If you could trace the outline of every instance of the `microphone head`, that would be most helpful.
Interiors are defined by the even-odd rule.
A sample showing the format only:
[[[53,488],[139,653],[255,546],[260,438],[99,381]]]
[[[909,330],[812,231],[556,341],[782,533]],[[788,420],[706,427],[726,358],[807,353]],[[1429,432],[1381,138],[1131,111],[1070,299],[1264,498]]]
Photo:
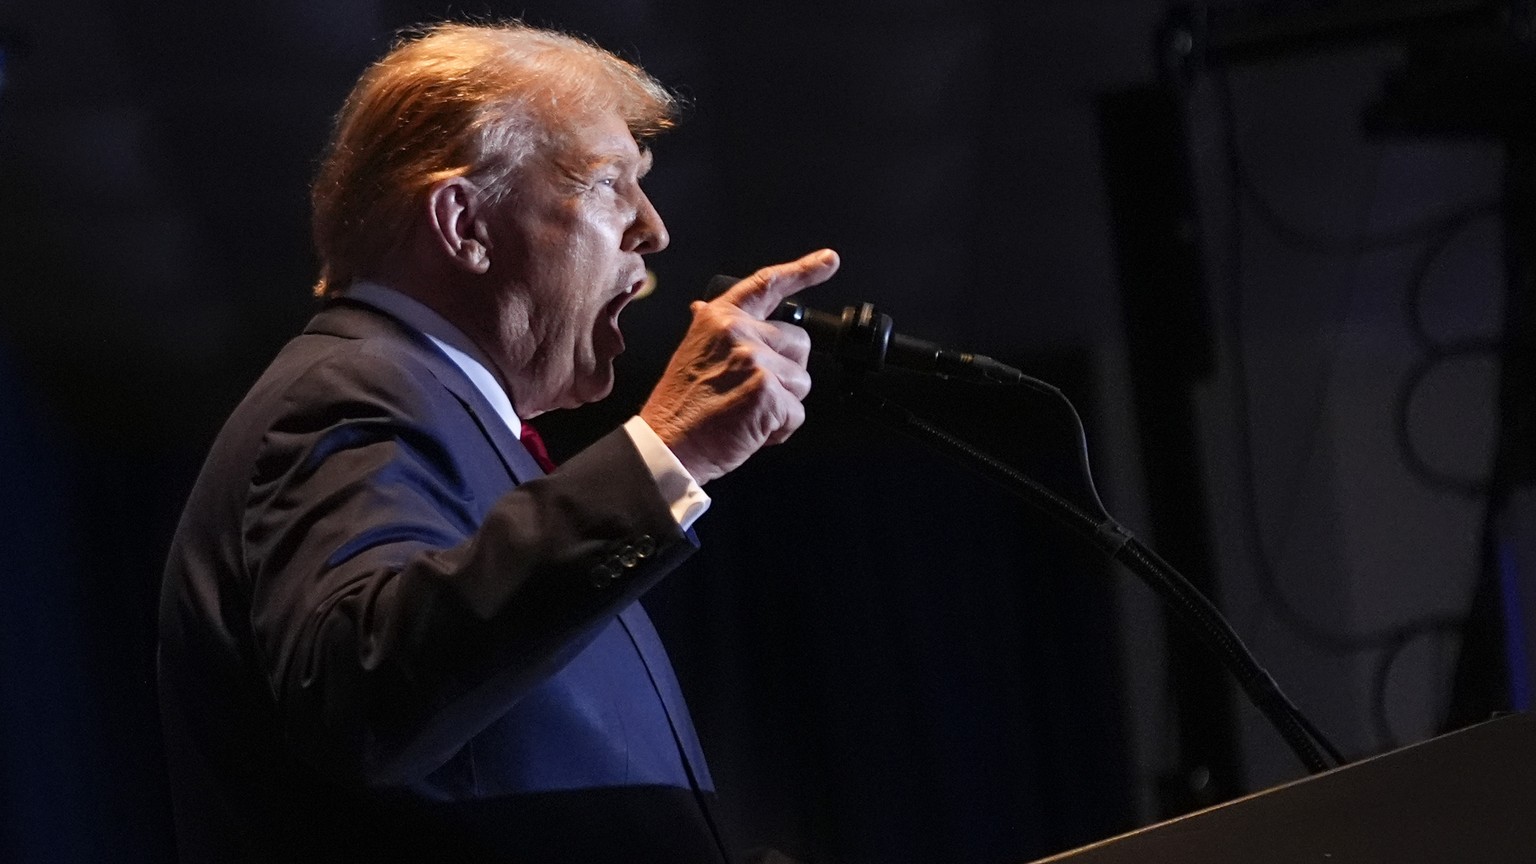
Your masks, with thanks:
[[[840,315],[817,310],[791,300],[784,300],[766,319],[788,323],[804,328],[810,336],[813,350],[832,355],[851,368],[867,371],[879,371],[885,363],[886,352],[892,336],[892,322],[889,316],[880,313],[869,303],[846,307]],[[716,274],[706,283],[706,297],[713,300],[741,280],[736,277]]]

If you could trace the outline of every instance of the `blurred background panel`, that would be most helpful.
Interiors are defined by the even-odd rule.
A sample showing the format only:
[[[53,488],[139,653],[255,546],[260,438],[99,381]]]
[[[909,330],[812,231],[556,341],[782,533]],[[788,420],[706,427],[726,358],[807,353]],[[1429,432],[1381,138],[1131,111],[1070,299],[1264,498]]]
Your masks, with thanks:
[[[660,140],[648,188],[674,239],[653,262],[660,290],[625,313],[629,348],[613,398],[543,424],[556,456],[576,451],[636,410],[687,322],[686,306],[713,273],[741,273],[827,245],[843,252],[843,272],[807,299],[824,309],[873,300],[905,332],[997,357],[1057,383],[1084,413],[1098,481],[1112,512],[1210,592],[1292,697],[1355,758],[1529,703],[1532,564],[1532,158],[1529,30],[1502,0],[1404,4],[1346,0],[1190,5],[1141,0],[757,3],[647,0],[456,4],[394,0],[241,3],[16,0],[0,9],[0,565],[0,858],[9,861],[165,862],[173,847],[153,684],[156,589],[173,524],[214,432],[268,360],[312,313],[307,187],[336,109],[359,72],[411,22],[507,15],[584,34],[648,68],[688,100],[682,127]],[[808,862],[1021,862],[1302,775],[1302,769],[1214,665],[1169,626],[1144,587],[1029,509],[910,439],[860,418],[838,398],[838,369],[820,359],[806,428],[714,487],[700,554],[646,599],[672,652],[721,788],[721,812],[738,846],[776,846]],[[1057,485],[1076,477],[1071,444],[1051,407],[1026,398],[888,374],[871,385]]]

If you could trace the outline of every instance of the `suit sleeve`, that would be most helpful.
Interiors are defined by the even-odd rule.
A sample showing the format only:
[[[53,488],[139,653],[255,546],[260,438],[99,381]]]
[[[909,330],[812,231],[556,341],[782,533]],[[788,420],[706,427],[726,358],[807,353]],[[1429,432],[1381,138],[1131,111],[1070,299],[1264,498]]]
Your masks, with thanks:
[[[504,470],[465,408],[413,360],[358,353],[329,359],[298,378],[262,443],[251,480],[242,530],[253,640],[290,742],[297,752],[341,780],[386,788],[427,776],[515,703],[521,695],[576,654],[602,626],[691,552],[694,544],[678,527],[633,445],[621,430],[610,434],[547,478],[515,488],[494,501],[477,500],[476,489],[495,488],[473,473]]]

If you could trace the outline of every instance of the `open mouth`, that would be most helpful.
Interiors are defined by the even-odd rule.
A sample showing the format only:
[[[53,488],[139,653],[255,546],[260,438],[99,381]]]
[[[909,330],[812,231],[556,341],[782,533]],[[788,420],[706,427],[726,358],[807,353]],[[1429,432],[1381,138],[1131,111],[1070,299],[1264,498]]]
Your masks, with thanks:
[[[619,317],[624,308],[640,294],[645,285],[644,279],[632,283],[607,303],[605,307],[605,318],[611,329],[613,337],[616,343],[616,353],[622,353],[624,349],[624,339],[619,323]]]
[[[651,276],[647,273],[633,280],[608,304],[607,308],[611,319],[616,321],[619,314],[631,301],[648,295],[654,284]]]
[[[631,284],[609,302],[606,308],[610,319],[616,322],[621,311],[634,299],[638,296],[644,285],[643,280]]]

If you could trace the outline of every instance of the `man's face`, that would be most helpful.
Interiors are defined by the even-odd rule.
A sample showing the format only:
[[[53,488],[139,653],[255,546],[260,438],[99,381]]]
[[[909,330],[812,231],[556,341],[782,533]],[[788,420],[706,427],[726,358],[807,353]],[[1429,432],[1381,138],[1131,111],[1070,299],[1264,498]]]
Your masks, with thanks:
[[[650,154],[640,150],[620,116],[610,111],[573,122],[561,142],[529,157],[522,166],[517,191],[486,216],[492,252],[489,274],[506,296],[522,300],[508,305],[501,324],[510,340],[525,346],[508,372],[517,409],[525,417],[553,408],[570,407],[604,398],[613,387],[613,359],[625,349],[617,317],[646,281],[643,255],[662,250],[669,243],[665,226],[639,185],[650,164]]]

